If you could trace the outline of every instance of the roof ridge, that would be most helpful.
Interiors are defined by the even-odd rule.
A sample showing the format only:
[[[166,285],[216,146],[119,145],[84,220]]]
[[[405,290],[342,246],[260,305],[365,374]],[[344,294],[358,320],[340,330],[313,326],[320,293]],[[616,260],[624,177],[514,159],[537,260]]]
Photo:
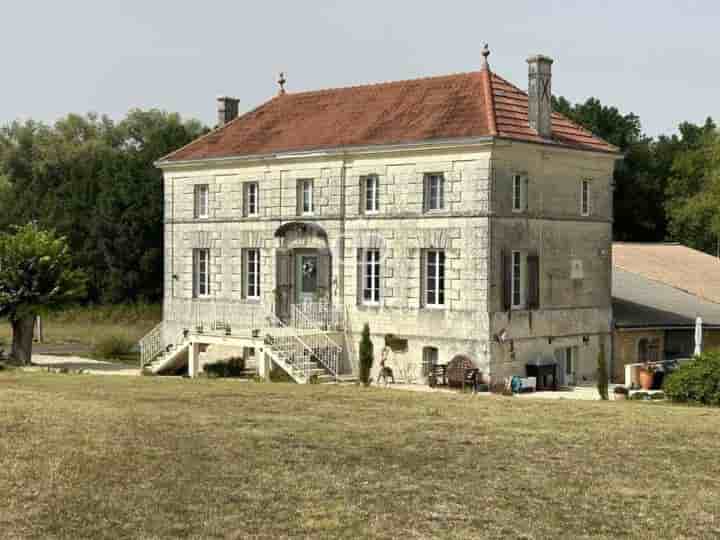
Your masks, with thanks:
[[[489,130],[491,135],[496,136],[498,135],[496,118],[494,94],[492,83],[492,74],[488,68],[480,71],[482,82],[483,90],[485,94],[486,106],[486,111]]]
[[[477,75],[481,73],[480,71],[468,71],[466,72],[457,72],[448,74],[411,78],[398,80],[386,81],[345,86],[330,87],[326,88],[311,90],[305,90],[297,92],[286,92],[284,96],[299,96],[334,92],[342,90],[349,90],[379,87],[383,87],[406,84],[412,82],[418,82],[429,81],[439,79],[448,79],[456,77],[472,75]]]

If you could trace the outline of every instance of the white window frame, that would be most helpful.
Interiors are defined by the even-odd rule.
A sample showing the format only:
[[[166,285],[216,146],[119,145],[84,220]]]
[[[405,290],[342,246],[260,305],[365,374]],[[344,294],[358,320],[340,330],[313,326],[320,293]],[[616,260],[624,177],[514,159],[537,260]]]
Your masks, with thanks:
[[[205,298],[210,297],[211,293],[210,268],[210,250],[206,248],[194,250],[193,257],[193,278],[195,286],[195,294],[197,298]]]
[[[511,307],[514,309],[521,309],[525,307],[526,297],[525,299],[524,281],[525,273],[523,252],[519,251],[512,251],[511,260]]]
[[[245,187],[245,191],[246,203],[245,205],[248,217],[254,217],[259,215],[259,186],[258,182],[247,182]]]
[[[245,288],[245,298],[249,300],[260,300],[261,296],[261,257],[260,250],[256,248],[246,249],[244,260],[245,268],[243,269]]]
[[[425,187],[424,191],[427,198],[425,202],[425,210],[430,212],[435,211],[441,211],[445,209],[445,181],[444,174],[440,173],[427,173],[425,176]],[[433,206],[433,198],[435,202]]]
[[[301,215],[312,215],[314,212],[314,183],[313,179],[301,179],[300,194],[301,198],[300,205]]]
[[[582,179],[580,187],[580,211],[582,216],[586,217],[591,215],[591,179]]]
[[[424,276],[425,282],[422,287],[423,295],[423,305],[428,308],[433,308],[438,309],[445,308],[447,304],[446,272],[447,259],[445,251],[441,249],[430,249],[425,251],[424,258],[425,271]],[[431,301],[431,294],[433,297]]]
[[[201,219],[207,219],[209,216],[209,184],[196,184],[194,188],[194,213],[196,218]]]
[[[527,189],[528,181],[527,177],[521,174],[513,174],[512,189],[512,212],[522,212],[526,211],[528,206],[527,201]]]
[[[377,214],[379,211],[379,176],[374,174],[365,176],[363,180],[363,198],[364,196],[363,206],[365,214]]]
[[[367,249],[362,250],[361,259],[362,268],[361,269],[361,303],[364,305],[378,306],[381,301],[381,254],[379,249]]]

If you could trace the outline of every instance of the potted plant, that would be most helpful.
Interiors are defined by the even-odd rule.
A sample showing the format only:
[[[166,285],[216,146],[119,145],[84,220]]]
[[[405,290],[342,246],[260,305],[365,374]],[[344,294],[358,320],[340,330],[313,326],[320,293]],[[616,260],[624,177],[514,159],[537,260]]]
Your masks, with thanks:
[[[225,334],[226,336],[230,336],[232,333],[231,325],[229,324],[227,324],[225,328]]]
[[[628,388],[627,387],[618,385],[617,387],[616,385],[613,391],[615,400],[624,400],[628,398],[629,392]]]
[[[651,365],[646,363],[639,371],[639,379],[640,385],[642,389],[647,391],[652,389],[654,377],[655,367]]]

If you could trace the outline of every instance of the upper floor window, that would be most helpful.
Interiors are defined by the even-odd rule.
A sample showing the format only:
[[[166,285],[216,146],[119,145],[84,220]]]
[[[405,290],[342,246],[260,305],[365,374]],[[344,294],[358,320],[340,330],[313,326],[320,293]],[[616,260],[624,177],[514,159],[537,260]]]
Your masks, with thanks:
[[[246,298],[255,300],[260,299],[260,249],[247,249],[245,252],[243,274],[244,272],[245,282],[244,292]]]
[[[442,250],[427,250],[425,253],[425,281],[424,286],[425,296],[424,301],[426,307],[441,307],[445,306],[445,252]]]
[[[379,178],[375,175],[370,175],[363,178],[364,199],[364,212],[368,214],[377,213],[379,210]]]
[[[194,249],[193,254],[193,296],[197,298],[206,297],[210,296],[210,249]]]
[[[441,174],[426,174],[424,181],[424,207],[425,211],[437,210],[441,210],[445,208],[444,189],[444,176]]]
[[[244,184],[244,216],[257,216],[259,212],[259,186],[257,182],[248,182]]]
[[[194,190],[194,214],[195,218],[209,218],[209,185],[205,184],[200,185],[195,185]]]
[[[591,205],[590,201],[591,189],[591,184],[590,180],[584,179],[581,182],[581,216],[589,216],[591,212]]]
[[[522,254],[518,251],[512,251],[511,270],[511,299],[513,308],[521,308],[524,304],[524,292],[522,287],[523,281],[523,273]]]
[[[528,206],[527,193],[528,181],[527,177],[517,174],[513,176],[512,189],[512,208],[513,212],[521,212],[527,210]]]
[[[298,182],[299,208],[298,209],[300,215],[308,215],[314,212],[314,184],[312,179],[301,179]]]
[[[380,251],[377,249],[368,249],[361,252],[362,291],[361,300],[363,304],[370,305],[375,305],[380,303]]]

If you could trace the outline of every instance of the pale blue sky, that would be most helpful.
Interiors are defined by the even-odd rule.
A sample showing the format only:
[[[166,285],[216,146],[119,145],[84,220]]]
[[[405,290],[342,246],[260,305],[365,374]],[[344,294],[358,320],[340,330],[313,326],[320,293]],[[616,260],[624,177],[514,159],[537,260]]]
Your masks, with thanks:
[[[567,1],[392,1],[333,2],[329,1],[111,0],[4,0],[0,18],[0,44],[3,60],[0,123],[27,116],[50,122],[67,113],[97,111],[118,118],[131,108],[162,108],[213,123],[215,119],[215,95],[228,94],[240,98],[242,111],[255,107],[276,93],[277,71],[286,70],[290,91],[410,78],[478,69],[483,41],[491,43],[491,69],[525,89],[527,70],[525,59],[531,53],[545,53],[555,58],[553,92],[575,101],[594,96],[627,112],[639,113],[647,134],[672,132],[683,119],[701,123],[708,114],[716,118],[720,82],[720,47],[715,43],[720,14],[720,2],[683,0]]]

